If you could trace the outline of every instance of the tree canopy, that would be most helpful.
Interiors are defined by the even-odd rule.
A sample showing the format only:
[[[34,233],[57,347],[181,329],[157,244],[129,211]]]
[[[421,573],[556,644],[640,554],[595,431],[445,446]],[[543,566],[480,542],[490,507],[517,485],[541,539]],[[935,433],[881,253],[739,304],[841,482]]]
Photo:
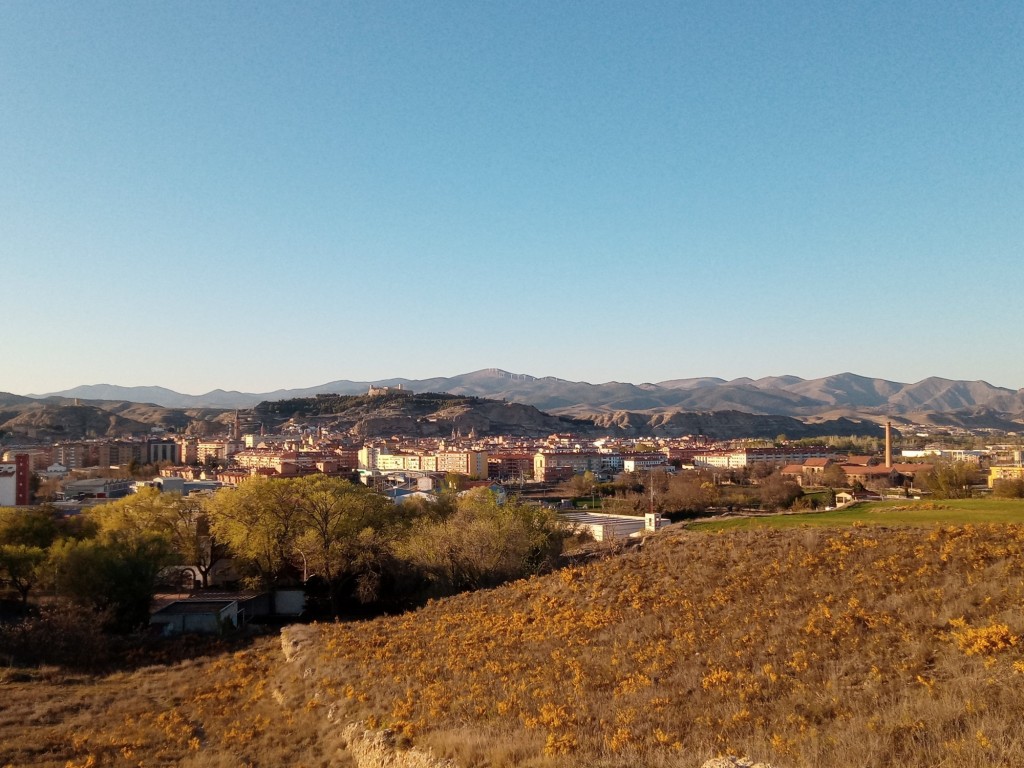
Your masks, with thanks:
[[[272,586],[297,573],[306,577],[317,575],[328,581],[335,579],[355,557],[352,548],[363,530],[383,531],[402,526],[405,520],[388,499],[343,479],[312,475],[304,478],[277,480],[254,478],[233,489],[222,489],[207,504],[211,530],[217,538],[225,542],[240,562],[248,567],[252,581],[262,586]]]
[[[455,512],[448,518],[419,526],[400,546],[399,553],[424,572],[442,592],[456,591],[490,586],[537,572],[553,561],[568,534],[553,511],[512,500],[500,505],[494,493],[483,487],[469,491],[458,499]]]
[[[969,498],[972,494],[972,487],[978,480],[978,466],[970,462],[962,461],[939,461],[924,475],[923,484],[936,498]]]

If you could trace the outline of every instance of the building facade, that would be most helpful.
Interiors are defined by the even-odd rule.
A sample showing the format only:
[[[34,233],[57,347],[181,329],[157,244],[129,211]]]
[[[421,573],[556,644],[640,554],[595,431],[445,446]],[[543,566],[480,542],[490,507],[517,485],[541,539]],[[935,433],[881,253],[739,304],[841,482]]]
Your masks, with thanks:
[[[30,457],[25,454],[17,454],[13,461],[0,463],[0,507],[21,506],[29,505],[31,501],[31,473]]]

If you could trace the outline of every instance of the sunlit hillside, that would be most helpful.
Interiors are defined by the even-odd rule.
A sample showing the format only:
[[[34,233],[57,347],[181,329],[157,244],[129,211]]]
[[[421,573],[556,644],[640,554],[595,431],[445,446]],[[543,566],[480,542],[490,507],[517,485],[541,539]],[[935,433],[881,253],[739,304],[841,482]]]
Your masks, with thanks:
[[[1024,615],[1024,526],[1001,525],[938,528],[748,531],[714,534],[666,532],[650,539],[641,551],[502,588],[433,604],[415,614],[366,623],[322,627],[310,678],[310,700],[341,721],[353,718],[393,730],[468,765],[700,765],[704,759],[731,752],[782,766],[967,766],[1024,764],[1019,724],[1024,704]]]
[[[285,630],[290,644],[304,649],[288,663],[274,637],[241,651],[94,678],[51,670],[0,672],[0,765],[77,766],[356,766],[345,726],[393,730],[398,748],[426,747],[462,766],[701,766],[708,758],[735,753],[784,768],[819,766],[1024,766],[1020,725],[1024,699],[1024,525],[972,526],[760,529],[710,533],[668,529],[631,551],[544,577],[431,603],[416,613],[364,622],[318,625]]]

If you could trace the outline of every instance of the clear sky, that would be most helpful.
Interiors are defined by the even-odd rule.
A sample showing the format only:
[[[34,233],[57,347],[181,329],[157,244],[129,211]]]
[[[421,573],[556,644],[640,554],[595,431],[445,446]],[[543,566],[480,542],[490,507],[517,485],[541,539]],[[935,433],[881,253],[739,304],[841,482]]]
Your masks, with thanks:
[[[195,395],[217,387],[259,392],[335,380],[447,376],[487,367],[594,382],[795,374],[808,379],[846,371],[910,383],[932,375],[1024,388],[1018,325],[1024,287],[1024,2],[551,2],[50,2],[0,0],[0,391],[41,393],[83,384],[162,385]]]

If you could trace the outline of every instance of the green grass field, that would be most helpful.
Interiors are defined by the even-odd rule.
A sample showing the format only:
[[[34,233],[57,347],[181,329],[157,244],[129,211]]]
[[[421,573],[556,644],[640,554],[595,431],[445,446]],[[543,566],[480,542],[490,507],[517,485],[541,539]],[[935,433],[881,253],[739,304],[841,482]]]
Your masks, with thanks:
[[[987,498],[983,499],[951,499],[920,501],[908,500],[893,500],[859,503],[845,509],[832,511],[769,515],[744,518],[735,518],[691,523],[687,527],[692,530],[709,531],[743,529],[759,527],[786,528],[805,526],[825,527],[851,525],[855,523],[886,525],[911,525],[1024,522],[1024,500]]]

